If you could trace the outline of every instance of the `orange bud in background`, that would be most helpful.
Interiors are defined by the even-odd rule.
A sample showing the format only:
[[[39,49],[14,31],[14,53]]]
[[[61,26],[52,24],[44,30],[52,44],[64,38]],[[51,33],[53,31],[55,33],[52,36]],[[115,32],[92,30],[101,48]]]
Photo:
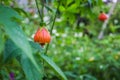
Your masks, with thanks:
[[[40,28],[42,29],[39,28],[35,34],[34,39],[34,41],[39,43],[39,45],[40,43],[42,47],[43,45],[44,47],[45,43],[50,43],[51,39],[50,33],[48,31],[45,27]]]
[[[101,12],[98,18],[100,21],[104,21],[107,20],[108,17],[105,13]]]

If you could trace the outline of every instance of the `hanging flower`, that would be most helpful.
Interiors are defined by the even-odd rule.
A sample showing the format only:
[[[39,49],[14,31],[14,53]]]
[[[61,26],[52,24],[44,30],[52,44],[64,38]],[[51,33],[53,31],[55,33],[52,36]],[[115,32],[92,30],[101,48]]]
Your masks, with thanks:
[[[38,28],[37,32],[36,32],[34,37],[34,41],[39,43],[39,45],[40,43],[42,47],[43,45],[44,47],[45,43],[50,43],[51,39],[51,37],[48,31],[45,27],[40,28],[42,29]]]
[[[105,13],[101,12],[98,18],[100,21],[105,21],[108,17]]]

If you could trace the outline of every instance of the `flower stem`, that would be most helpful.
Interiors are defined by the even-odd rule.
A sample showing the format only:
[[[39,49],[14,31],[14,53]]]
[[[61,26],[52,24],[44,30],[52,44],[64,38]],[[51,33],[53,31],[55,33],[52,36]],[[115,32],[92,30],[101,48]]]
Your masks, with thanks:
[[[45,22],[43,21],[44,15],[44,0],[41,0],[42,8],[41,7],[42,16],[42,20],[40,21]]]
[[[35,1],[37,7],[38,13],[42,23],[43,23],[43,18],[40,12],[40,10],[38,5],[38,1],[36,0]]]
[[[54,17],[52,25],[50,31],[51,36],[52,35],[52,31],[54,27],[55,22],[57,15],[60,4],[60,0],[57,2],[59,3]],[[49,44],[47,44],[46,49],[44,54],[48,54],[47,53],[49,47]]]

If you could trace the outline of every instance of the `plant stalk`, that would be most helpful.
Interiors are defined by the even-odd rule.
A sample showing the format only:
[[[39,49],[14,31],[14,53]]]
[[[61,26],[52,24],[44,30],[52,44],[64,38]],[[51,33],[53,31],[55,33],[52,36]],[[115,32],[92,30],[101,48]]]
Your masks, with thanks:
[[[54,17],[52,25],[50,31],[51,36],[52,35],[52,31],[54,27],[55,22],[57,15],[60,4],[60,1],[57,2],[59,3]],[[47,44],[46,49],[44,54],[48,54],[47,53],[49,47],[49,44]]]
[[[37,5],[39,5],[37,0],[35,0],[36,5],[38,12],[40,18],[42,23],[43,23],[43,18],[40,12],[39,6]]]

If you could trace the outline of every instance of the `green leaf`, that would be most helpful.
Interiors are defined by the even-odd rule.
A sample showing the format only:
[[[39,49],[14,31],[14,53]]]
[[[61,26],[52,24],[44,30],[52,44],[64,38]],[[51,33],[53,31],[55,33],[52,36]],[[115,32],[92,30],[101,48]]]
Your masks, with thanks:
[[[11,40],[7,40],[5,44],[5,47],[3,56],[4,58],[3,57],[4,61],[5,62],[6,62],[13,58],[14,57],[19,56],[19,52],[20,48],[19,50]]]
[[[65,8],[64,6],[60,6],[59,9],[60,11],[64,13],[66,9]]]
[[[76,8],[79,7],[75,4],[73,4],[67,8],[67,12],[74,13],[78,13],[79,10]]]
[[[24,72],[26,76],[27,80],[42,80],[43,74],[43,68],[41,64],[39,64],[39,72],[37,69],[33,64],[31,61],[22,50],[15,45],[11,40],[7,40],[5,44],[4,59],[8,61],[9,60],[14,57],[18,60],[21,65]]]
[[[74,2],[73,0],[67,0],[67,6]]]
[[[10,22],[8,21],[12,22],[12,18],[21,19],[23,18],[15,11],[11,8],[7,7],[3,5],[0,5],[0,24],[4,24]]]
[[[1,5],[0,6],[0,24],[2,24],[4,29],[6,33],[9,37],[15,44],[17,46],[23,51],[32,62],[36,67],[39,71],[39,69],[37,63],[35,61],[34,57],[32,56],[32,52],[31,47],[28,42],[27,39],[23,33],[23,32],[19,26],[14,20],[15,19],[21,19],[21,18],[17,12],[16,12],[11,8]]]
[[[28,16],[27,11],[26,13],[23,9],[19,8],[12,8],[19,13],[23,13],[27,18]]]
[[[58,74],[59,75],[61,76],[63,80],[67,80],[66,76],[64,74],[60,68],[48,57],[46,55],[40,54],[41,58],[43,58],[45,62],[47,62]]]
[[[29,42],[32,48],[32,51],[35,53],[44,51],[43,50],[43,49],[40,44],[36,43],[32,41]]]

